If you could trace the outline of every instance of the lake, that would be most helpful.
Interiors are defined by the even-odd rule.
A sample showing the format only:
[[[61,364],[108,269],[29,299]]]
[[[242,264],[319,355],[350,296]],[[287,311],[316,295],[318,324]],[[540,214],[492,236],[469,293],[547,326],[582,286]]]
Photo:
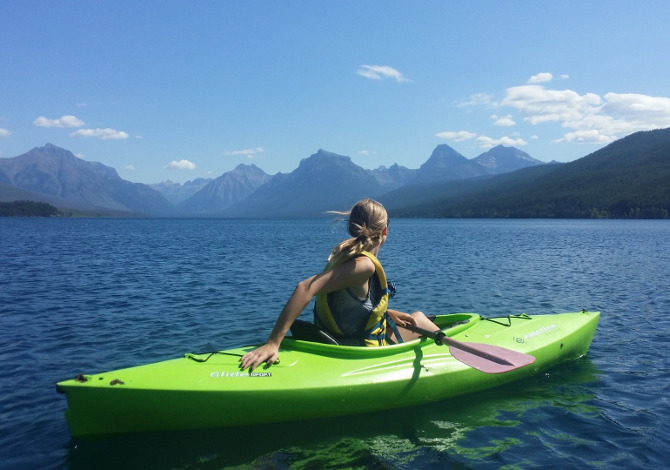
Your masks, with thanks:
[[[573,220],[455,220],[393,219],[379,257],[398,290],[391,307],[407,311],[421,310],[429,314],[475,311],[485,317],[523,313],[534,315],[585,310],[601,311],[601,320],[588,356],[538,376],[477,395],[389,412],[354,417],[243,428],[132,435],[93,440],[71,439],[64,417],[66,398],[55,391],[55,383],[66,378],[184,356],[186,352],[208,351],[264,341],[282,307],[298,281],[322,270],[331,247],[345,237],[345,226],[326,219],[297,220],[143,219],[0,219],[0,468],[104,469],[333,468],[665,468],[670,451],[670,221]],[[311,306],[303,316],[311,320]]]

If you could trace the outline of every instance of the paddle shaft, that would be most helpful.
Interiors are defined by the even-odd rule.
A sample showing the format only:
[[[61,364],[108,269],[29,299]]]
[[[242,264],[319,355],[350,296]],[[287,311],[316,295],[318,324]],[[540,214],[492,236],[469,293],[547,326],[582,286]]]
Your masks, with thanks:
[[[477,343],[463,343],[447,336],[441,331],[431,331],[409,324],[403,327],[422,335],[433,339],[439,345],[446,343],[449,347],[451,353],[455,358],[469,366],[488,373],[495,373],[506,372],[529,364],[535,361],[534,357],[520,352],[497,346]]]
[[[496,362],[510,364],[509,361],[479,350],[479,349],[472,347],[467,344],[453,339],[447,336],[441,331],[433,332],[407,323],[403,328],[407,329],[433,339],[437,345],[447,344],[458,348]]]

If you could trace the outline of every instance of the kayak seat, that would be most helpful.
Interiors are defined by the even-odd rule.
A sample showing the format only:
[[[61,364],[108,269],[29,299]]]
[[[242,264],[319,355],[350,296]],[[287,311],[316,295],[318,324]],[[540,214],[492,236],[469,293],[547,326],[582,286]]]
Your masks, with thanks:
[[[298,319],[293,322],[290,328],[291,333],[294,339],[321,343],[326,344],[339,345],[340,343],[329,333],[317,327],[314,323]]]

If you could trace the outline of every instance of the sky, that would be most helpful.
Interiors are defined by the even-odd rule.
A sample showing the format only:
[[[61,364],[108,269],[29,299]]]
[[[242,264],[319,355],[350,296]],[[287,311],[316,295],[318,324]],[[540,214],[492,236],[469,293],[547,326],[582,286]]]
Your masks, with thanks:
[[[127,181],[151,184],[169,180],[180,183],[202,177],[215,178],[241,164],[254,164],[269,174],[293,172],[302,160],[322,149],[350,157],[354,163],[368,169],[396,164],[416,169],[429,158],[436,145],[447,144],[470,159],[497,145],[513,146],[542,161],[570,162],[636,131],[670,127],[670,4],[667,0],[463,1],[330,1],[192,1],[149,0],[51,1],[4,1],[0,18],[0,158],[14,157],[49,143],[69,150],[81,158],[111,166]]]

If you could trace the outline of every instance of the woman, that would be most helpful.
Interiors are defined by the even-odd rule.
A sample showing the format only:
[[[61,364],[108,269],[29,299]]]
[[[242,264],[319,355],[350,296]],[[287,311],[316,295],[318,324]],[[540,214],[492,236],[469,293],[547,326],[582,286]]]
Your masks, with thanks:
[[[357,344],[371,346],[382,346],[391,342],[401,342],[416,339],[419,335],[401,327],[410,324],[434,331],[438,329],[421,311],[409,314],[387,309],[388,293],[384,272],[376,257],[388,234],[388,215],[381,204],[368,198],[355,204],[349,212],[337,214],[348,215],[348,231],[352,238],[344,241],[334,248],[324,271],[299,283],[280,314],[266,343],[243,356],[240,361],[242,370],[249,368],[251,372],[262,363],[273,364],[278,358],[279,346],[292,324],[316,295],[315,322],[323,329],[327,330],[345,344]],[[401,336],[395,326],[402,328]]]

